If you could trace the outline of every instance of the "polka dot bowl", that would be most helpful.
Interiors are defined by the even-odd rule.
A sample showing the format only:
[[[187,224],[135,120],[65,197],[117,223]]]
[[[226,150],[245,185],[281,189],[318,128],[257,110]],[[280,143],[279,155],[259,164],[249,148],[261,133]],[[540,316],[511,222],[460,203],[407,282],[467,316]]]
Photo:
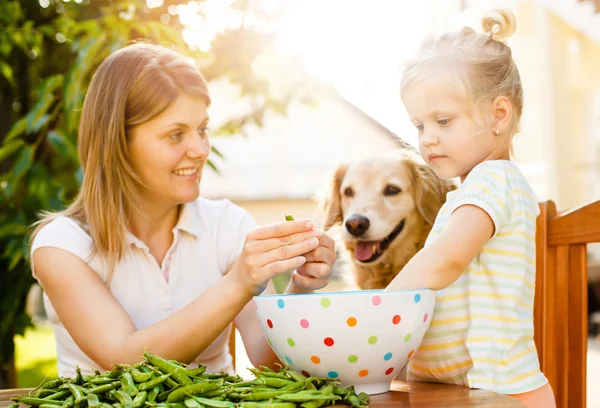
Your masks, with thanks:
[[[336,378],[345,386],[353,385],[357,391],[375,394],[389,391],[392,380],[402,371],[419,346],[429,326],[435,303],[435,292],[430,290],[392,291],[368,291],[326,292],[290,295],[266,295],[254,297],[256,312],[262,328],[269,343],[280,359],[292,369],[307,375]]]

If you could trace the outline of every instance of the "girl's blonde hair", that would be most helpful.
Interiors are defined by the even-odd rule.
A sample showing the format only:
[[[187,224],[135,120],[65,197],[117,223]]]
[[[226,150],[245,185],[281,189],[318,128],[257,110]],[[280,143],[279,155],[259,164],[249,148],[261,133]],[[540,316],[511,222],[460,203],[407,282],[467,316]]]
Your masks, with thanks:
[[[134,43],[113,53],[100,64],[92,79],[83,104],[78,134],[78,154],[83,173],[83,181],[79,192],[73,203],[63,211],[51,213],[42,213],[42,219],[35,223],[30,240],[30,245],[39,231],[52,220],[62,216],[68,217],[80,223],[90,234],[94,245],[92,255],[98,253],[107,260],[109,284],[116,264],[121,260],[127,245],[126,237],[129,215],[132,211],[143,213],[136,200],[138,187],[141,182],[133,170],[129,161],[128,141],[133,128],[156,117],[166,110],[182,93],[202,99],[208,106],[210,102],[206,81],[190,61],[175,51],[156,45],[145,43]]]
[[[510,138],[517,133],[523,106],[523,93],[520,76],[509,47],[503,40],[513,34],[516,28],[516,18],[510,10],[496,9],[483,16],[482,23],[484,33],[479,33],[468,27],[436,37],[427,38],[422,44],[415,58],[405,67],[401,83],[401,92],[413,85],[433,75],[444,75],[451,85],[457,96],[466,101],[468,109],[486,101],[492,101],[499,96],[505,96],[511,102],[513,110],[511,123],[507,133]]]

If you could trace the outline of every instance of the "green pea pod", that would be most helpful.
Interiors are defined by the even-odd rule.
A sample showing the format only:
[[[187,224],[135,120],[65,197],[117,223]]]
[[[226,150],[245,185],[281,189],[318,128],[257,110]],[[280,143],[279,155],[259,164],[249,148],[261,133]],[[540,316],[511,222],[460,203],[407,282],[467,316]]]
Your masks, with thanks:
[[[276,398],[283,401],[296,402],[303,402],[317,400],[329,400],[333,401],[342,399],[341,397],[334,395],[327,395],[323,394],[319,391],[311,390],[306,390],[295,393],[290,393],[277,396]]]
[[[160,391],[160,387],[158,386],[154,386],[148,393],[147,398],[147,402],[153,403],[158,395]]]
[[[110,404],[103,402],[101,402],[98,406],[97,408],[112,408],[114,407]]]
[[[204,398],[200,397],[192,396],[190,397],[192,398],[200,404],[209,407],[219,408],[223,408],[236,407],[238,403],[227,401],[222,401]]]
[[[225,377],[222,378],[226,381],[232,383],[242,382],[244,380],[238,375],[229,375]]]
[[[248,368],[248,370],[252,372],[256,377],[267,377],[284,379],[289,381],[289,377],[284,373],[276,372],[264,371],[253,368]]]
[[[135,408],[139,408],[143,406],[146,401],[148,392],[144,391],[140,391],[135,397],[132,402],[132,407]]]
[[[135,385],[135,383],[131,373],[130,372],[126,372],[122,374],[121,379],[121,386],[123,391],[127,393],[130,397],[133,397],[138,394],[139,391]]]
[[[71,395],[65,400],[61,407],[64,408],[70,408],[74,406],[74,402],[75,400],[73,396]]]
[[[55,405],[49,404],[45,403],[47,404],[42,404],[38,407],[41,408],[54,408],[58,407]]]
[[[100,403],[99,399],[97,395],[89,392],[86,398],[88,407],[92,408],[93,407],[98,407],[99,403]]]
[[[12,404],[11,404],[7,407],[10,408],[19,408],[19,404],[18,403],[14,403]]]
[[[208,379],[218,379],[225,378],[229,376],[229,374],[223,371],[216,373],[208,373],[203,375],[203,378]]]
[[[290,393],[297,391],[302,390],[308,382],[306,379],[304,382],[299,382],[295,383],[293,382],[289,385],[280,389],[263,391],[256,391],[243,397],[245,401],[256,401],[269,400],[278,396]]]
[[[52,400],[62,400],[69,395],[71,395],[71,392],[68,390],[60,390],[60,391],[53,393],[50,395],[45,397],[45,399]]]
[[[345,398],[346,397],[351,394],[355,394],[354,388],[353,386],[346,388],[336,385],[334,385],[334,389],[333,390],[335,395],[338,395]]]
[[[167,402],[176,402],[185,400],[189,396],[202,394],[219,389],[221,387],[221,383],[214,383],[204,382],[202,383],[192,384],[184,386],[176,390],[170,394],[167,399]]]
[[[368,407],[368,404],[364,404],[359,398],[356,394],[349,394],[345,399],[352,407],[357,408],[364,408]]]
[[[318,408],[328,404],[329,400],[314,400],[312,401],[308,401],[301,404],[301,408]],[[329,395],[334,396],[333,389],[334,391],[334,384],[328,384],[324,386],[319,390],[319,391],[325,395]]]
[[[82,391],[74,384],[70,383],[66,383],[67,387],[71,392],[75,400],[75,406],[77,407],[84,399],[84,395]]]
[[[133,402],[131,398],[127,393],[122,390],[116,390],[118,391],[113,391],[112,394],[122,406],[124,408],[132,408],[133,404]]]
[[[144,357],[153,365],[163,372],[172,374],[173,379],[181,384],[186,385],[193,383],[186,373],[186,369],[172,363],[156,355],[149,353],[144,353]]]
[[[165,381],[165,380],[171,376],[171,374],[170,373],[152,379],[138,385],[138,390],[141,391],[146,391],[151,389]]]
[[[203,408],[203,406],[198,403],[198,402],[191,398],[187,398],[184,402],[184,405],[188,408]]]
[[[266,385],[270,387],[281,388],[295,383],[296,382],[286,379],[277,378],[269,377],[259,377],[252,381],[253,384]]]
[[[150,380],[154,374],[153,372],[143,372],[136,370],[138,369],[134,369],[132,370],[131,371],[131,375],[136,383],[141,383]]]
[[[111,378],[118,378],[120,377],[122,373],[122,369],[120,367],[116,367],[105,375]]]
[[[91,379],[90,380],[89,382],[94,385],[103,385],[108,384],[116,380],[113,378],[102,376],[99,377],[95,377]]]
[[[80,369],[77,365],[76,367],[76,371],[75,384],[78,385],[82,385],[84,382],[82,374]]]
[[[294,221],[294,217],[292,215],[286,214],[285,215],[285,220],[288,221]]]
[[[99,385],[88,390],[88,395],[89,393],[98,394],[96,395],[105,393],[112,390],[121,384],[119,381],[114,381],[113,379],[113,382],[109,384]]]
[[[64,379],[59,377],[53,380],[50,380],[41,384],[46,389],[50,389],[57,388],[63,384],[64,383]]]
[[[265,401],[261,402],[242,402],[239,406],[239,408],[295,408],[296,404],[292,402],[278,402]]]
[[[19,402],[19,403],[32,406],[36,406],[38,407],[43,404],[47,404],[56,406],[60,406],[64,403],[61,401],[56,401],[38,398],[32,397],[18,397],[17,399],[13,399],[13,401]]]
[[[37,391],[36,391],[34,395],[33,396],[37,398],[45,398],[58,392],[62,392],[62,390],[50,389],[41,389]]]
[[[171,393],[183,387],[182,385],[179,385],[175,387],[162,392],[158,394],[157,398],[156,396],[156,401],[161,402],[167,401],[166,400]]]
[[[194,369],[187,369],[187,374],[190,376],[199,376],[203,374],[205,372],[206,368],[205,366],[201,365],[200,366]]]
[[[164,384],[170,387],[170,388],[174,388],[180,386],[178,385],[182,385],[175,381],[170,377],[165,380]]]

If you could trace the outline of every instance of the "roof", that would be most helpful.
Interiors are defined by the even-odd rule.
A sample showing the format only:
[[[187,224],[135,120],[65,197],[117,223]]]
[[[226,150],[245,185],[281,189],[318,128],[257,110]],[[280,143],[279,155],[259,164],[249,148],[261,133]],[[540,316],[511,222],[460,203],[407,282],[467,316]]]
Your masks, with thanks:
[[[209,198],[229,198],[233,200],[248,200],[313,198],[323,187],[328,176],[340,162],[351,161],[387,152],[406,145],[389,130],[328,88],[314,96],[318,103],[316,107],[291,101],[286,115],[267,114],[262,129],[255,126],[244,129],[248,137],[241,135],[213,138],[212,143],[225,155],[225,161],[213,155],[212,159],[221,172],[220,176],[212,171],[204,171],[202,183],[202,196]],[[223,121],[229,111],[239,111],[239,107],[233,106],[227,89],[212,89],[211,121]]]

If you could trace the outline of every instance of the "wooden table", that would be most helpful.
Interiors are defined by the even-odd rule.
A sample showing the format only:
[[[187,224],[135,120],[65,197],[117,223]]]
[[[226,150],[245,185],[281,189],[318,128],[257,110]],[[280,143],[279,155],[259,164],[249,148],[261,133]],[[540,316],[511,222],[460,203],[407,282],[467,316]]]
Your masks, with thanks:
[[[371,396],[370,407],[375,408],[401,407],[422,408],[431,408],[442,407],[446,408],[459,407],[483,407],[520,408],[525,407],[520,402],[510,397],[483,390],[471,390],[465,387],[440,384],[398,381],[394,381],[391,392]],[[9,398],[16,395],[22,395],[31,389],[9,389],[0,391],[0,408],[7,406],[12,403]],[[345,406],[337,403],[335,407],[341,408]]]

